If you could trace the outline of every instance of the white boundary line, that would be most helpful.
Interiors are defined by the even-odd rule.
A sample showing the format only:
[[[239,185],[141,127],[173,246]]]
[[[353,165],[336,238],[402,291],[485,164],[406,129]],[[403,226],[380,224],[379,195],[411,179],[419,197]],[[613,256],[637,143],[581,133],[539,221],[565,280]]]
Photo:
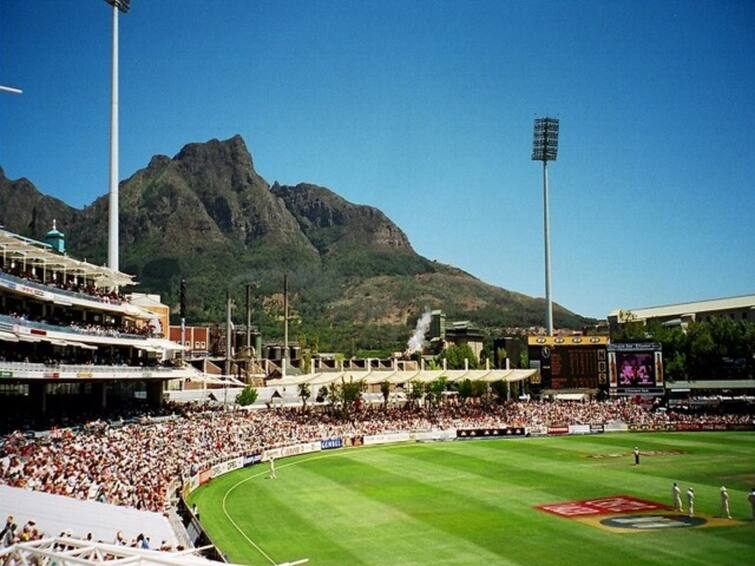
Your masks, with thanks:
[[[221,508],[225,516],[233,526],[251,546],[255,549],[274,566],[279,566],[263,549],[248,536],[244,532],[228,513],[226,505],[228,496],[237,488],[243,484],[253,479],[266,475],[268,471],[261,471],[239,481],[228,489],[223,496]],[[338,449],[325,454],[320,454],[278,466],[277,469],[280,469],[315,460],[342,455],[346,450],[342,449]],[[416,445],[416,442],[404,442],[399,444],[387,445],[382,445],[367,447],[359,447],[358,450],[360,452],[372,449],[392,449]]]

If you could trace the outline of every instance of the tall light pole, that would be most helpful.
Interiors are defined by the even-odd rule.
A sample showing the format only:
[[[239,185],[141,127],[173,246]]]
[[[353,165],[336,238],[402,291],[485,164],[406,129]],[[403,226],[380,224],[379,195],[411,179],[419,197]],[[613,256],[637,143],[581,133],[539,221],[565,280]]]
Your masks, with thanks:
[[[119,135],[118,112],[118,21],[119,11],[125,13],[130,9],[130,0],[105,0],[112,8],[112,64],[111,87],[111,122],[110,155],[109,204],[108,266],[114,270],[119,270],[119,194],[118,179],[119,175],[118,164],[118,141]]]
[[[549,212],[549,194],[547,162],[557,160],[558,147],[559,119],[545,117],[535,119],[534,126],[534,136],[532,156],[532,160],[543,161],[543,186],[544,220],[545,276],[546,316],[546,329],[548,335],[553,335],[553,313],[551,291],[550,227]]]

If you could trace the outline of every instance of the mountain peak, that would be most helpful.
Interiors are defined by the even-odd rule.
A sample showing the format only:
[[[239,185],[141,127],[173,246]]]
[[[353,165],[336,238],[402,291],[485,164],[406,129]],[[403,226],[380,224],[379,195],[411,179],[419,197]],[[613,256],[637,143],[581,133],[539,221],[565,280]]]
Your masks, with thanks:
[[[186,144],[172,160],[200,167],[211,165],[216,168],[220,166],[224,166],[238,170],[245,169],[251,173],[255,173],[252,157],[243,138],[237,134],[225,140],[214,138],[205,142],[198,142]]]

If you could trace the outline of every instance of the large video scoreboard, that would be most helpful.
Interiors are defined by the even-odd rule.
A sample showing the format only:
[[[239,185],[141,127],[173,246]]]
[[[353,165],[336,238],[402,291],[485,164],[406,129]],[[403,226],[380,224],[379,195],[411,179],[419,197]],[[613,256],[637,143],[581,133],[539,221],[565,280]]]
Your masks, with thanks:
[[[662,348],[659,343],[615,343],[608,346],[608,352],[610,387],[611,394],[620,395],[662,395],[664,391],[664,373],[662,357]]]
[[[530,367],[539,369],[542,389],[595,389],[608,386],[608,360],[607,351],[608,337],[602,336],[529,336],[528,341],[528,348]]]

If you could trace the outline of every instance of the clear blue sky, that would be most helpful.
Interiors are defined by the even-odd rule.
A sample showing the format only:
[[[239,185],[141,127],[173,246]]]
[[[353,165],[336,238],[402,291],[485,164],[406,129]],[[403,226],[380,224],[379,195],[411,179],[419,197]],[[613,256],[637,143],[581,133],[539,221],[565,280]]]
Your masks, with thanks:
[[[755,5],[751,2],[625,2],[335,1],[133,0],[132,12],[121,18],[121,178],[131,175],[157,153],[175,155],[184,143],[242,134],[252,152],[257,169],[270,182],[311,182],[329,187],[350,200],[380,207],[407,232],[416,250],[426,256],[459,266],[491,283],[541,297],[543,293],[541,170],[530,158],[533,117],[548,113],[561,118],[561,152],[551,168],[554,296],[559,303],[586,315],[605,316],[609,310],[755,292],[755,30]],[[0,83],[24,87],[22,97],[0,93],[0,164],[11,178],[27,176],[42,190],[81,207],[108,189],[110,26],[108,6],[101,0],[0,0]]]

